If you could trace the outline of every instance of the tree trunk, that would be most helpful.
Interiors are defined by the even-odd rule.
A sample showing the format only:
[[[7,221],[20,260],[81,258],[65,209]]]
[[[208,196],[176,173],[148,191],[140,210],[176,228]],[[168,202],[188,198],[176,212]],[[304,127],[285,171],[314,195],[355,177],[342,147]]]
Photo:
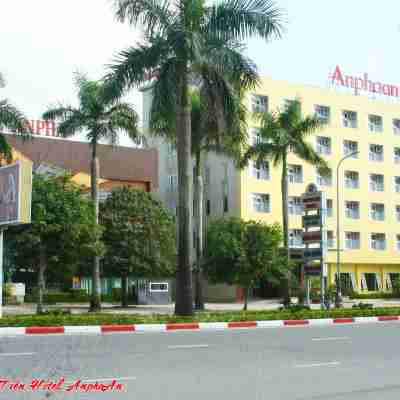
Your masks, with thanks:
[[[91,145],[92,147],[91,174],[91,197],[94,204],[94,213],[95,223],[98,224],[99,216],[99,206],[98,189],[99,167],[99,162],[97,154],[97,144],[94,140]],[[100,260],[98,256],[95,256],[93,260],[92,283],[92,294],[90,307],[90,311],[93,312],[99,311],[101,308],[101,293],[100,270]]]
[[[43,299],[45,288],[45,272],[47,265],[47,260],[46,255],[44,251],[41,251],[40,256],[39,262],[38,281],[38,289],[37,310],[37,314],[42,314],[44,310],[43,309]]]
[[[177,150],[178,172],[178,186],[179,190],[178,203],[178,257],[175,311],[176,315],[193,315],[192,271],[191,265],[192,261],[193,242],[192,217],[192,191],[193,179],[191,149],[191,117],[190,100],[188,94],[188,83],[187,56],[183,48],[181,61],[177,67],[177,83],[178,87],[176,124],[177,128]]]
[[[204,310],[204,303],[202,287],[202,268],[203,246],[204,231],[203,224],[203,195],[204,191],[202,173],[202,157],[201,152],[199,149],[196,154],[196,169],[195,167],[196,175],[195,198],[197,238],[196,251],[196,264],[195,283],[196,287],[195,294],[195,308],[198,310]]]
[[[282,213],[284,242],[284,246],[287,264],[289,267],[290,259],[289,238],[288,215],[288,190],[287,167],[287,158],[286,153],[283,158],[282,167],[281,187],[282,193]],[[290,298],[290,271],[288,268],[286,279],[284,285],[284,297],[283,301],[284,305],[289,305],[291,301]]]
[[[121,306],[124,307],[128,307],[128,273],[123,272],[121,276]]]
[[[244,304],[243,311],[247,311],[248,305],[249,289],[250,291],[249,287],[245,287],[244,290]]]

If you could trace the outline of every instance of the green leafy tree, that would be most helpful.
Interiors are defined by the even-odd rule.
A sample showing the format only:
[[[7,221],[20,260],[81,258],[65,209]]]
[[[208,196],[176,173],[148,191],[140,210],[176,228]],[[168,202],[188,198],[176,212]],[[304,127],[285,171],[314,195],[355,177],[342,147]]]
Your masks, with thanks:
[[[28,122],[25,116],[18,108],[13,105],[6,99],[0,99],[0,153],[5,159],[8,163],[12,161],[12,150],[5,136],[2,132],[3,129],[7,129],[15,132],[22,135],[23,139],[29,137],[30,131],[29,127]],[[5,86],[5,80],[2,74],[0,72],[0,89]]]
[[[35,175],[33,180],[32,199],[32,209],[31,224],[12,227],[7,231],[7,240],[11,240],[14,246],[14,264],[19,267],[38,271],[38,291],[37,312],[41,313],[43,309],[43,296],[45,288],[45,275],[47,270],[52,269],[66,270],[75,266],[81,258],[102,254],[103,246],[99,240],[100,234],[100,227],[93,221],[93,203],[86,197],[81,189],[71,182],[68,176],[49,178]]]
[[[294,100],[283,112],[267,112],[258,114],[254,117],[260,122],[259,134],[261,140],[248,148],[243,157],[242,166],[246,166],[249,160],[253,159],[259,162],[265,162],[272,161],[274,167],[281,166],[282,170],[281,178],[282,208],[283,234],[283,241],[287,259],[288,266],[290,262],[288,217],[288,156],[291,152],[300,159],[305,162],[318,167],[322,174],[327,173],[329,169],[327,163],[314,149],[307,139],[311,135],[318,131],[324,126],[324,122],[320,119],[312,115],[303,117],[301,113],[301,104],[299,100]],[[290,277],[289,275],[285,285],[284,304],[290,304]]]
[[[45,120],[55,120],[59,122],[58,133],[65,138],[81,132],[86,133],[86,137],[91,147],[91,196],[94,203],[94,218],[97,225],[98,221],[99,207],[98,188],[98,179],[100,175],[100,169],[98,155],[98,144],[102,139],[116,145],[120,133],[126,133],[133,141],[139,137],[137,128],[138,116],[130,104],[117,101],[111,101],[105,94],[104,85],[99,82],[88,80],[83,74],[76,74],[75,83],[78,90],[79,107],[75,108],[68,105],[61,105],[49,109],[42,115]],[[98,311],[101,307],[100,264],[99,257],[95,256],[93,262],[91,311]]]
[[[249,289],[261,280],[278,281],[285,272],[285,264],[279,249],[282,239],[281,227],[277,224],[271,225],[253,221],[245,221],[235,217],[226,219],[219,219],[212,222],[207,230],[207,238],[205,271],[211,282],[233,284],[243,287],[245,295],[244,310],[247,310],[248,296]]]
[[[122,306],[127,306],[127,283],[129,274],[133,274],[137,277],[143,278],[150,277],[163,277],[172,276],[176,269],[176,244],[175,240],[176,230],[174,218],[168,212],[161,203],[152,198],[151,194],[143,191],[125,187],[113,190],[107,200],[101,204],[100,213],[100,221],[104,230],[103,239],[106,249],[104,260],[105,268],[112,274],[118,273],[122,280]]]
[[[140,24],[144,32],[144,42],[121,52],[106,79],[110,96],[118,98],[133,86],[142,86],[150,76],[154,77],[152,106],[151,111],[151,130],[156,131],[175,130],[177,142],[179,194],[178,203],[178,258],[177,291],[175,313],[182,315],[193,315],[192,275],[191,271],[192,253],[192,176],[190,102],[189,86],[194,83],[208,88],[207,92],[211,94],[209,99],[216,121],[220,127],[234,114],[232,110],[235,104],[230,78],[235,82],[240,81],[240,86],[243,90],[253,88],[258,77],[254,64],[242,54],[244,40],[251,37],[270,39],[275,36],[280,36],[282,16],[272,0],[229,0],[210,5],[203,0],[181,0],[175,2],[168,0],[114,0],[117,18],[122,22],[126,21],[133,25]],[[160,114],[168,124],[157,125]]]

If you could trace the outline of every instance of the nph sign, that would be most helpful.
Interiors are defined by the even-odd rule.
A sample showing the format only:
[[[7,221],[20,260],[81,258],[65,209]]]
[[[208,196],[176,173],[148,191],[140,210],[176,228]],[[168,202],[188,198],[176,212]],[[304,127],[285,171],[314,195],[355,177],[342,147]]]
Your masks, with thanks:
[[[48,136],[55,137],[59,136],[57,132],[56,127],[55,121],[35,120],[29,120],[27,124],[27,131],[31,131],[33,135],[44,136]]]

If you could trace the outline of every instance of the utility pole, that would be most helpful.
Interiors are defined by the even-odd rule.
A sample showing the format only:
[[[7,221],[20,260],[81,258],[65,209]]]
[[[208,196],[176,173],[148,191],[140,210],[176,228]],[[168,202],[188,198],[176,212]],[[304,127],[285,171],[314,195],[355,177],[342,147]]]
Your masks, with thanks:
[[[340,198],[339,193],[340,184],[339,169],[343,161],[360,153],[360,151],[355,151],[350,153],[345,156],[338,162],[336,174],[337,188],[336,187],[337,194],[336,192],[337,197],[336,202],[336,217],[337,221],[336,232],[336,242],[337,246],[336,253],[337,251],[336,272],[336,290],[335,307],[340,308],[342,305],[341,284],[340,271],[340,251],[341,253],[340,244]]]

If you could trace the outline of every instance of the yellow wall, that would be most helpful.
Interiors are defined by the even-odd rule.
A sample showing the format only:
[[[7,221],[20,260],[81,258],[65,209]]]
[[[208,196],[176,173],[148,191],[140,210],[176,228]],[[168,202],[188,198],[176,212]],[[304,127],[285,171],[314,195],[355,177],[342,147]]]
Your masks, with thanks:
[[[322,89],[317,87],[296,85],[264,78],[261,87],[253,93],[268,96],[268,109],[272,111],[283,108],[284,99],[300,98],[303,115],[313,114],[315,105],[322,105],[330,107],[330,122],[319,134],[331,138],[331,155],[325,156],[333,172],[332,186],[323,188],[327,198],[333,200],[333,216],[327,219],[327,229],[333,231],[336,238],[336,165],[343,156],[343,139],[357,141],[360,152],[358,159],[348,159],[342,163],[340,180],[341,184],[341,247],[344,246],[344,231],[360,231],[361,250],[347,250],[341,253],[343,264],[363,264],[367,270],[372,265],[375,271],[385,265],[395,271],[400,272],[400,252],[396,250],[396,234],[400,234],[400,223],[396,221],[395,206],[400,204],[400,193],[394,192],[394,175],[400,175],[400,165],[394,163],[393,149],[400,146],[400,137],[393,133],[392,118],[400,118],[400,106],[376,100],[371,100],[362,95],[358,96],[340,93],[330,89]],[[251,218],[268,222],[281,222],[281,197],[280,182],[281,168],[274,168],[270,163],[270,180],[259,180],[251,178],[247,169],[239,173],[240,191],[241,217],[247,219]],[[315,168],[304,164],[290,154],[287,161],[291,164],[301,164],[303,168],[303,184],[289,184],[289,196],[299,196],[304,192],[306,184],[317,181]],[[249,196],[252,192],[269,194],[271,199],[271,213],[253,213]],[[360,202],[360,220],[346,219],[344,215],[344,200],[355,200]],[[385,192],[371,192],[369,188],[369,173],[382,173],[385,178]],[[344,189],[344,170],[359,171],[360,189]],[[371,220],[369,213],[370,202],[385,203],[385,221],[379,222]],[[380,251],[370,249],[370,232],[386,233],[386,250]],[[342,127],[342,110],[357,111],[358,129]],[[380,144],[384,146],[384,162],[369,162],[369,144]],[[383,133],[373,133],[368,130],[368,114],[383,116]],[[290,216],[290,228],[301,228],[301,217]],[[327,262],[336,263],[336,254],[330,250]],[[318,133],[310,137],[310,142],[314,144]],[[251,102],[249,93],[248,100],[249,107]]]

